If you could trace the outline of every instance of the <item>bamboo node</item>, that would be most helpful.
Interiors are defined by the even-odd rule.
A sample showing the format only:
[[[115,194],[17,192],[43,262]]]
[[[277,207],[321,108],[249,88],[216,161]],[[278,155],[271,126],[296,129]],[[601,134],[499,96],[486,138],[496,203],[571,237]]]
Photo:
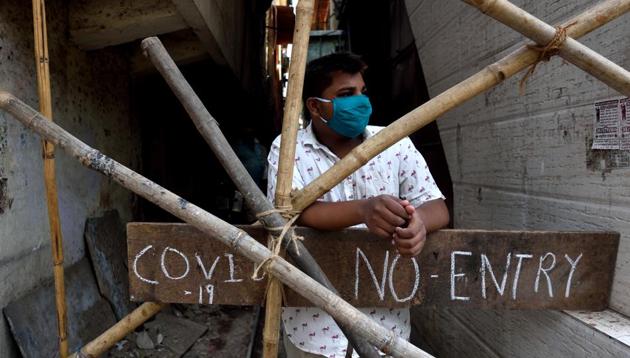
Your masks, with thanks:
[[[247,235],[244,231],[240,230],[239,230],[236,236],[232,241],[231,246],[234,249],[236,249],[241,239]]]
[[[40,114],[39,112],[35,112],[27,121],[28,124],[31,124]]]
[[[550,58],[558,54],[567,37],[567,29],[577,24],[577,21],[564,26],[556,26],[556,31],[553,38],[545,46],[535,45],[527,45],[528,48],[539,53],[537,60],[530,66],[528,70],[519,83],[520,96],[524,94],[526,82],[535,71],[537,66],[541,62],[548,62]]]
[[[495,0],[488,1],[470,0],[466,0],[466,2],[471,3],[475,6],[479,7],[480,11],[485,14],[492,8],[494,7],[497,1]]]
[[[507,77],[507,76],[500,65],[496,63],[490,64],[492,65],[487,66],[488,71],[489,71],[494,75],[498,82],[503,82]]]

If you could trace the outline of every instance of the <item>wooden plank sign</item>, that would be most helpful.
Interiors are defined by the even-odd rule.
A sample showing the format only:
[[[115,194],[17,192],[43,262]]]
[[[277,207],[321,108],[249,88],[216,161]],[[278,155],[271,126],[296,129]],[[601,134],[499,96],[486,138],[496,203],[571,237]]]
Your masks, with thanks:
[[[298,227],[297,232],[305,237],[304,243],[344,299],[357,307],[400,307],[414,305],[506,309],[534,309],[601,310],[607,307],[620,234],[608,232],[550,232],[459,230],[441,230],[430,235],[421,254],[415,258],[401,258],[389,241],[375,237],[365,230],[349,229],[338,232],[322,232]],[[262,304],[267,278],[251,278],[256,265],[233,252],[219,242],[206,236],[191,226],[183,224],[130,223],[127,228],[130,292],[132,301],[244,305]],[[286,306],[310,306],[309,301],[286,287]],[[263,243],[267,234],[261,226],[243,226],[244,230]]]

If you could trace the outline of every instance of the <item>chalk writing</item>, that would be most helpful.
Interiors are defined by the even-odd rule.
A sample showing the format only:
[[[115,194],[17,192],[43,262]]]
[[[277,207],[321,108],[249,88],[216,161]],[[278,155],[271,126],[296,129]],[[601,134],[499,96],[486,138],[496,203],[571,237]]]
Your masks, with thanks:
[[[234,255],[229,253],[224,255],[228,258],[229,268],[229,276],[230,278],[224,282],[241,282],[244,280],[242,279],[235,279],[234,276],[234,271],[235,267],[234,262]]]
[[[456,256],[461,255],[472,256],[472,252],[466,251],[453,251],[450,256],[451,258],[451,263],[450,268],[451,266],[450,284],[451,282],[450,289],[450,294],[451,300],[459,300],[466,301],[470,300],[470,297],[462,296],[457,296],[455,293],[455,285],[457,277],[465,277],[466,273],[456,273]]]
[[[178,280],[182,279],[187,276],[190,269],[188,258],[181,252],[177,250],[170,247],[166,247],[162,253],[160,262],[162,271],[167,278],[174,280]],[[179,276],[175,277],[170,274],[166,267],[166,260],[165,260],[167,252],[173,252],[179,255],[184,260],[185,264],[185,271]]]
[[[402,255],[398,254],[390,261],[390,250],[384,252],[382,266],[374,265],[363,250],[356,248],[354,266],[354,299],[359,300],[361,281],[361,267],[365,267],[374,290],[380,301],[388,299],[387,287],[392,300],[399,303],[408,302],[416,296],[421,286],[420,265],[416,257],[409,259],[413,268],[413,284],[407,296],[401,298],[397,291],[395,273]],[[499,280],[497,272],[487,254],[479,254],[480,291],[482,299],[488,299],[488,289],[489,285],[494,287],[499,296],[504,296],[509,280],[513,260],[516,260],[516,267],[513,271],[513,275],[510,298],[516,301],[522,271],[526,267],[526,262],[534,257],[532,254],[507,252]],[[198,287],[198,302],[212,302],[215,294],[217,279],[214,274],[223,258],[226,258],[227,268],[227,278],[221,282],[237,284],[244,282],[244,278],[235,278],[238,266],[233,254],[216,255],[212,261],[206,260],[196,251],[194,255],[196,264],[204,279],[213,284],[204,284]],[[162,251],[159,261],[160,271],[166,279],[175,281],[185,279],[191,271],[190,259],[184,252],[168,245]],[[549,298],[554,298],[553,283],[550,274],[557,267],[556,254],[547,251],[539,257],[533,288],[534,293],[539,293],[541,279],[544,275]],[[472,297],[457,295],[457,281],[467,282],[466,273],[458,271],[458,257],[463,256],[469,257],[476,256],[470,251],[451,251],[450,256],[450,299],[454,301],[469,301]],[[150,251],[154,251],[153,245],[148,245],[140,250],[134,257],[132,271],[139,280],[150,285],[159,285],[160,281],[156,277],[149,278],[139,272],[138,267],[141,259]],[[581,253],[573,259],[565,253],[564,258],[570,266],[564,289],[564,298],[570,297],[573,278],[583,254]],[[254,282],[260,282],[264,278],[248,278]],[[436,274],[430,274],[432,280],[440,277]],[[376,271],[382,267],[382,274],[377,276]],[[184,289],[184,295],[189,295],[190,291]],[[206,267],[208,262],[212,262],[209,268]]]
[[[576,269],[576,267],[578,263],[581,259],[583,254],[581,252],[580,255],[574,260],[572,260],[569,256],[565,254],[564,256],[571,266],[570,272],[567,281],[565,291],[565,298],[568,298],[569,296],[571,283],[573,275]]]
[[[153,248],[153,245],[148,245],[148,246],[144,248],[139,252],[135,255],[133,263],[133,271],[137,278],[141,280],[143,282],[148,283],[153,285],[157,285],[159,282],[156,280],[150,280],[144,277],[138,272],[138,268],[137,267],[139,259],[148,251]]]
[[[540,275],[542,273],[546,276],[548,291],[549,297],[553,297],[553,289],[551,281],[548,272],[552,270],[555,266],[556,262],[556,257],[552,252],[547,252],[545,255],[540,257],[538,269],[536,276],[534,287],[534,291],[537,293],[539,289]],[[547,267],[543,269],[543,263],[547,257],[551,257],[551,264]]]
[[[521,271],[523,259],[529,259],[533,257],[533,255],[529,254],[518,254],[514,255],[518,258],[517,268],[516,271],[512,288],[512,299],[516,301],[518,284],[519,280]]]
[[[208,299],[207,304],[213,304],[214,298],[214,285],[210,284],[208,284],[204,286],[199,286],[199,298],[198,303],[200,304],[204,304],[203,295],[205,290],[206,295],[207,293]]]
[[[481,253],[481,267],[482,297],[487,299],[486,286],[486,266],[489,271],[492,279],[497,290],[501,296],[503,296],[505,289],[507,281],[508,272],[510,264],[511,258],[511,253],[508,252],[503,277],[500,285],[498,283],[487,255]]]
[[[389,287],[394,300],[401,303],[406,302],[412,299],[416,294],[419,288],[420,282],[420,273],[419,266],[417,262],[415,257],[410,259],[414,267],[415,278],[412,290],[410,294],[406,297],[402,299],[399,298],[394,286],[393,274],[399,259],[402,255],[398,254],[397,255],[392,262],[391,267],[389,271]]]
[[[309,231],[310,238],[305,243],[342,297],[357,307],[401,307],[420,304],[492,308],[545,308],[562,309],[605,308],[615,260],[610,245],[602,250],[607,241],[594,242],[593,234],[553,234],[474,231],[469,232],[447,231],[444,237],[429,240],[420,256],[409,259],[394,251],[389,243],[359,231],[350,231],[334,240],[333,234]],[[165,302],[250,305],[263,302],[266,283],[265,271],[255,279],[251,277],[257,265],[220,244],[211,243],[203,233],[196,234],[185,226],[156,226],[153,232],[161,232],[157,237],[145,236],[129,241],[130,293],[135,301],[150,300]],[[289,287],[285,287],[287,306],[309,306],[308,295],[301,297]],[[178,230],[184,230],[185,236],[176,240],[171,237]],[[267,238],[260,227],[260,239]]]
[[[371,264],[363,251],[359,248],[356,249],[355,272],[355,299],[358,299],[359,291],[359,266],[360,262],[359,257],[362,257],[364,261],[370,275],[372,279],[378,295],[381,301],[384,300],[385,294],[385,286],[387,275],[387,270],[389,258],[389,251],[386,251],[384,260],[383,269],[383,273],[381,283],[379,284]]]
[[[211,280],[213,274],[220,259],[221,258],[217,256],[214,261],[209,270],[206,270],[201,257],[200,257],[198,253],[194,253],[198,264],[206,280]]]
[[[414,282],[409,295],[401,299],[396,291],[395,284],[394,273],[401,257],[401,255],[397,254],[392,261],[390,266],[388,265],[389,259],[389,251],[386,251],[383,265],[383,275],[380,283],[379,283],[371,263],[364,252],[359,248],[356,249],[355,270],[355,282],[354,291],[355,299],[359,299],[360,269],[359,269],[361,260],[364,262],[370,276],[377,291],[377,295],[381,301],[384,301],[386,296],[385,287],[386,282],[388,282],[388,286],[392,297],[396,302],[401,303],[409,301],[415,297],[420,286],[420,272],[419,265],[415,257],[410,259],[414,268]]]

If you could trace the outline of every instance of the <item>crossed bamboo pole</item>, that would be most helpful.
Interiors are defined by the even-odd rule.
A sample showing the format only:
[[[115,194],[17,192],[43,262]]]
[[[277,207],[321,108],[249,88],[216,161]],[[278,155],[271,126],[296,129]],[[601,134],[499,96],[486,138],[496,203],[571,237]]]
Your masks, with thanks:
[[[52,142],[42,141],[43,152],[45,189],[48,214],[51,244],[55,293],[55,299],[59,352],[60,358],[66,358],[68,354],[67,319],[65,295],[63,241],[59,212],[55,170],[55,148]],[[52,121],[52,96],[51,92],[45,5],[44,0],[32,0],[34,35],[34,46],[40,111],[44,116]]]
[[[630,72],[572,38],[568,37],[562,41],[558,41],[558,55],[564,59],[597,78],[612,88],[627,96],[630,96]],[[487,15],[501,22],[531,39],[542,47],[554,40],[558,31],[564,32],[573,25],[569,24],[564,28],[557,29],[546,23],[506,0],[462,0],[478,9]]]
[[[435,120],[440,116],[477,95],[483,93],[536,62],[539,55],[537,51],[530,49],[528,45],[524,45],[512,53],[445,91],[397,120],[355,148],[332,167],[302,189],[292,194],[293,209],[298,210],[303,210],[349,175],[387,148],[407,136]],[[630,0],[607,0],[599,3],[593,7],[561,24],[565,28],[568,37],[579,38],[622,15],[630,10]]]
[[[141,45],[144,53],[150,60],[165,80],[175,95],[180,101],[196,127],[232,180],[237,188],[243,195],[249,208],[258,213],[269,212],[269,215],[262,216],[260,219],[266,227],[276,228],[286,226],[287,220],[278,212],[273,212],[274,207],[255,183],[233,150],[221,131],[216,121],[207,110],[199,98],[190,86],[160,41],[156,36],[143,40]],[[297,266],[312,278],[332,291],[337,292],[315,260],[301,241],[294,240],[294,233],[291,228],[284,237],[284,245]],[[357,334],[340,324],[340,328],[353,344],[363,357],[377,357],[378,353]]]
[[[311,24],[314,11],[314,0],[300,0],[296,10],[296,21],[293,38],[293,45],[289,70],[289,75],[286,102],[284,107],[279,158],[275,196],[275,207],[286,212],[292,209],[290,194],[292,189],[294,162],[296,148],[297,134],[299,127],[299,113],[301,109],[301,96],[303,87]],[[277,358],[282,306],[282,285],[276,277],[269,277],[265,308],[265,323],[263,331],[263,358]],[[274,240],[270,238],[269,246],[274,245]]]
[[[489,66],[404,116],[357,148],[322,176],[300,191],[293,195],[293,209],[301,210],[329,190],[341,180],[380,152],[399,140],[434,120],[442,114],[473,97],[491,88],[536,62],[539,54],[525,45],[509,55]],[[609,0],[600,3],[581,14],[565,22],[561,26],[567,27],[567,35],[574,38],[580,37],[619,17],[630,10],[630,0]],[[101,351],[95,355],[102,353],[146,319],[137,313],[146,305],[153,307],[151,303],[145,303],[116,325],[105,332],[85,347],[100,347]],[[85,164],[106,174],[111,173],[110,165],[103,165],[103,161],[81,160]],[[9,111],[11,102],[18,101],[9,94],[0,92],[0,107]],[[93,151],[95,157],[105,158],[107,164],[110,160],[88,146],[87,152],[73,150],[76,158],[82,158],[81,153],[85,156]],[[15,110],[15,106],[11,106],[16,117],[25,123],[30,123],[38,117],[35,112],[31,118],[23,115],[20,118]],[[119,326],[124,320],[125,326],[122,333]],[[126,169],[135,176],[139,175]],[[149,314],[154,315],[158,309]],[[87,147],[83,143],[79,142],[83,147]]]
[[[286,285],[303,296],[317,306],[323,309],[343,325],[351,327],[379,350],[396,357],[431,357],[431,356],[377,323],[310,277],[251,237],[247,233],[216,217],[119,163],[87,145],[9,93],[0,91],[0,107],[9,113],[27,127],[53,143],[86,166],[110,178],[121,185],[195,227],[209,236],[213,237],[258,265],[265,264],[268,272],[278,278]]]

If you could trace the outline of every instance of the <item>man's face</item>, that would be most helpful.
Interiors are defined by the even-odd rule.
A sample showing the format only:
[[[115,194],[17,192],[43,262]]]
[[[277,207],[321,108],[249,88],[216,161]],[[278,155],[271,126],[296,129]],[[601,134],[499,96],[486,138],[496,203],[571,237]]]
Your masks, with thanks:
[[[344,97],[358,95],[366,93],[367,90],[361,73],[351,74],[339,71],[332,73],[332,82],[329,87],[327,87],[321,95],[321,98],[330,99],[338,97]],[[320,116],[327,120],[331,119],[333,115],[333,107],[332,103],[319,101],[313,98],[307,99],[307,104],[312,120],[319,120],[319,116]]]

